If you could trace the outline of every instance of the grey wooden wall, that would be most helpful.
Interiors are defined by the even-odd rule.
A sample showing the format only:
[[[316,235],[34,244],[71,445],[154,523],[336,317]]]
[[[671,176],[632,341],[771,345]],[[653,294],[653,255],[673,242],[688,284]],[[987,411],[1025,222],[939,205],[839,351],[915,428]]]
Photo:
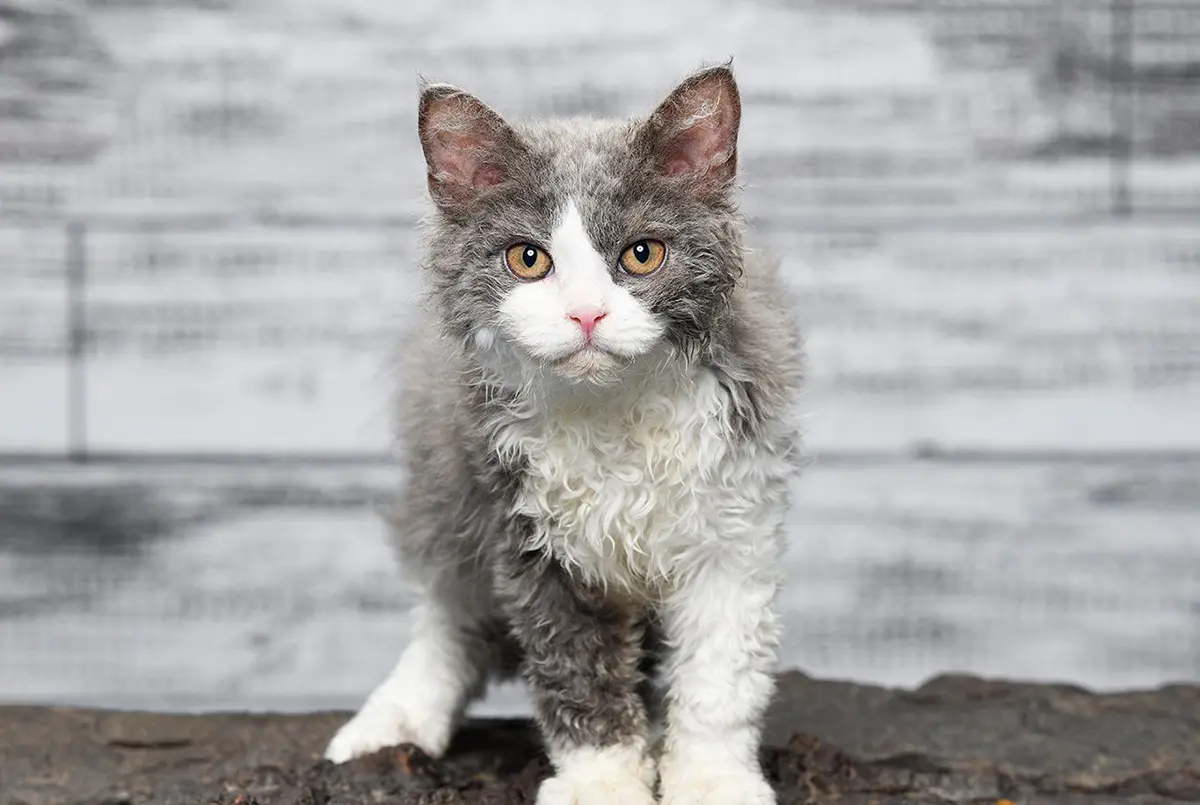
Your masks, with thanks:
[[[412,117],[418,74],[462,84],[510,115],[644,113],[691,67],[732,56],[746,100],[742,147],[746,200],[761,245],[781,256],[809,337],[808,431],[816,463],[798,490],[786,660],[817,671],[904,682],[946,667],[1118,685],[1200,675],[1200,62],[1200,5],[1190,0],[907,0],[606,3],[384,3],[361,0],[0,0],[0,513],[0,696],[135,701],[263,702],[282,691],[300,706],[323,694],[345,704],[391,660],[399,607],[375,520],[361,511],[395,485],[385,469],[315,470],[303,457],[371,458],[387,451],[387,352],[403,339],[419,284],[413,261],[423,175]],[[349,671],[313,646],[369,652]],[[91,467],[32,462],[35,456],[94,458]],[[111,463],[146,455],[173,456],[172,463]],[[247,458],[200,470],[203,455]],[[116,547],[117,560],[97,562],[96,546]],[[130,676],[130,656],[150,670]]]

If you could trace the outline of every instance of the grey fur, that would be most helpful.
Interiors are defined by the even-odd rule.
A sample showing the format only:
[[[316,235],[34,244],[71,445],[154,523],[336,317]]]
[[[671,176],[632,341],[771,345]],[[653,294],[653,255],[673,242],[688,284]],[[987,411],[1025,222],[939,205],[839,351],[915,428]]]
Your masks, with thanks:
[[[498,558],[495,570],[497,597],[518,643],[525,651],[524,676],[534,695],[537,720],[545,736],[556,745],[609,745],[625,742],[645,734],[647,721],[645,704],[640,697],[643,628],[641,612],[631,602],[606,597],[602,591],[575,584],[561,565],[543,553],[526,551],[524,538],[532,524],[519,517],[511,524],[507,548]]]
[[[472,339],[479,323],[491,321],[504,294],[520,281],[501,268],[502,253],[515,239],[545,243],[564,199],[575,198],[596,249],[612,259],[613,277],[666,322],[672,360],[707,366],[718,375],[734,416],[731,438],[767,441],[778,454],[796,450],[789,431],[771,426],[783,417],[800,382],[800,347],[775,264],[747,256],[733,186],[736,152],[695,181],[673,180],[662,176],[662,153],[685,121],[678,120],[678,99],[701,81],[722,81],[737,118],[737,91],[729,67],[716,67],[689,78],[648,120],[627,122],[547,121],[511,126],[473,97],[442,84],[424,88],[419,124],[428,157],[439,136],[431,121],[438,104],[454,107],[437,113],[470,134],[488,172],[476,188],[430,170],[430,190],[437,207],[428,225],[424,266],[429,288],[429,318],[410,347],[399,410],[408,480],[393,524],[405,566],[426,590],[454,591],[444,605],[468,612],[462,639],[495,643],[471,650],[482,676],[504,671],[509,639],[521,650],[523,675],[534,692],[539,722],[550,745],[606,745],[646,735],[644,640],[654,613],[640,602],[580,585],[552,558],[528,547],[529,522],[509,514],[526,468],[499,455],[490,441],[521,395],[496,380]],[[644,278],[627,277],[615,268],[621,248],[647,232],[670,242],[672,258],[661,271]]]

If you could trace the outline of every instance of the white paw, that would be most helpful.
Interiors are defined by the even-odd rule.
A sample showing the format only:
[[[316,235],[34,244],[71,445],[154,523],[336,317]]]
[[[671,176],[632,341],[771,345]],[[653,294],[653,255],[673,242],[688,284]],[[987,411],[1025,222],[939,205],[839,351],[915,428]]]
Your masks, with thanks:
[[[538,791],[535,805],[655,805],[655,799],[649,787],[638,777],[631,775],[614,775],[606,777],[596,777],[568,774],[562,774],[544,780]]]
[[[777,796],[758,768],[751,769],[733,765],[689,763],[670,763],[663,766],[661,781],[661,805],[775,805]]]
[[[653,764],[646,755],[644,745],[638,743],[629,745],[617,745],[603,748],[579,747],[559,753],[555,757],[558,774],[542,782],[537,795],[536,805],[656,805],[652,787],[654,776]]]
[[[358,713],[337,732],[325,751],[325,758],[335,763],[344,763],[358,757],[401,744],[414,744],[433,757],[441,757],[449,742],[449,725],[424,724],[418,723],[397,706],[368,701]]]

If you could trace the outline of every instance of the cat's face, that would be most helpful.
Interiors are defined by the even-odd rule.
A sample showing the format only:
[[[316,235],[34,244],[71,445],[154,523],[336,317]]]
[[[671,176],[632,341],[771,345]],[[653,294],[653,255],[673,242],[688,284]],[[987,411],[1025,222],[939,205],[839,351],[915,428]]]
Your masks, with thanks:
[[[428,86],[421,98],[420,133],[428,165],[430,191],[438,209],[427,256],[438,304],[447,330],[486,358],[521,370],[547,370],[564,379],[602,384],[618,381],[627,367],[655,351],[695,354],[723,314],[741,266],[740,231],[732,202],[740,103],[731,72],[724,67],[699,72],[679,85],[648,120],[631,122],[545,121],[512,127],[471,95],[444,85]]]

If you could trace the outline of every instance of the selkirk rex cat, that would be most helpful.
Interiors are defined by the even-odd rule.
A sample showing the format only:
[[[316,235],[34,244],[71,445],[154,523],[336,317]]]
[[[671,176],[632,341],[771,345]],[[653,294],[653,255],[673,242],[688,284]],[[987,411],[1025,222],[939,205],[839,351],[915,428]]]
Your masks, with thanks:
[[[394,523],[404,567],[421,593],[410,643],[393,671],[330,743],[326,757],[337,762],[403,742],[442,755],[467,704],[482,693],[488,678],[519,671],[531,689],[540,729],[555,773],[539,787],[538,805],[760,805],[776,801],[757,758],[765,711],[771,696],[779,626],[774,611],[790,482],[798,469],[799,439],[792,411],[800,382],[801,345],[776,267],[746,248],[736,202],[737,142],[742,105],[727,64],[699,71],[684,80],[647,119],[634,121],[550,120],[512,126],[474,97],[447,84],[423,87],[418,123],[434,207],[423,267],[430,290],[429,318],[410,348],[402,408],[407,482]]]

